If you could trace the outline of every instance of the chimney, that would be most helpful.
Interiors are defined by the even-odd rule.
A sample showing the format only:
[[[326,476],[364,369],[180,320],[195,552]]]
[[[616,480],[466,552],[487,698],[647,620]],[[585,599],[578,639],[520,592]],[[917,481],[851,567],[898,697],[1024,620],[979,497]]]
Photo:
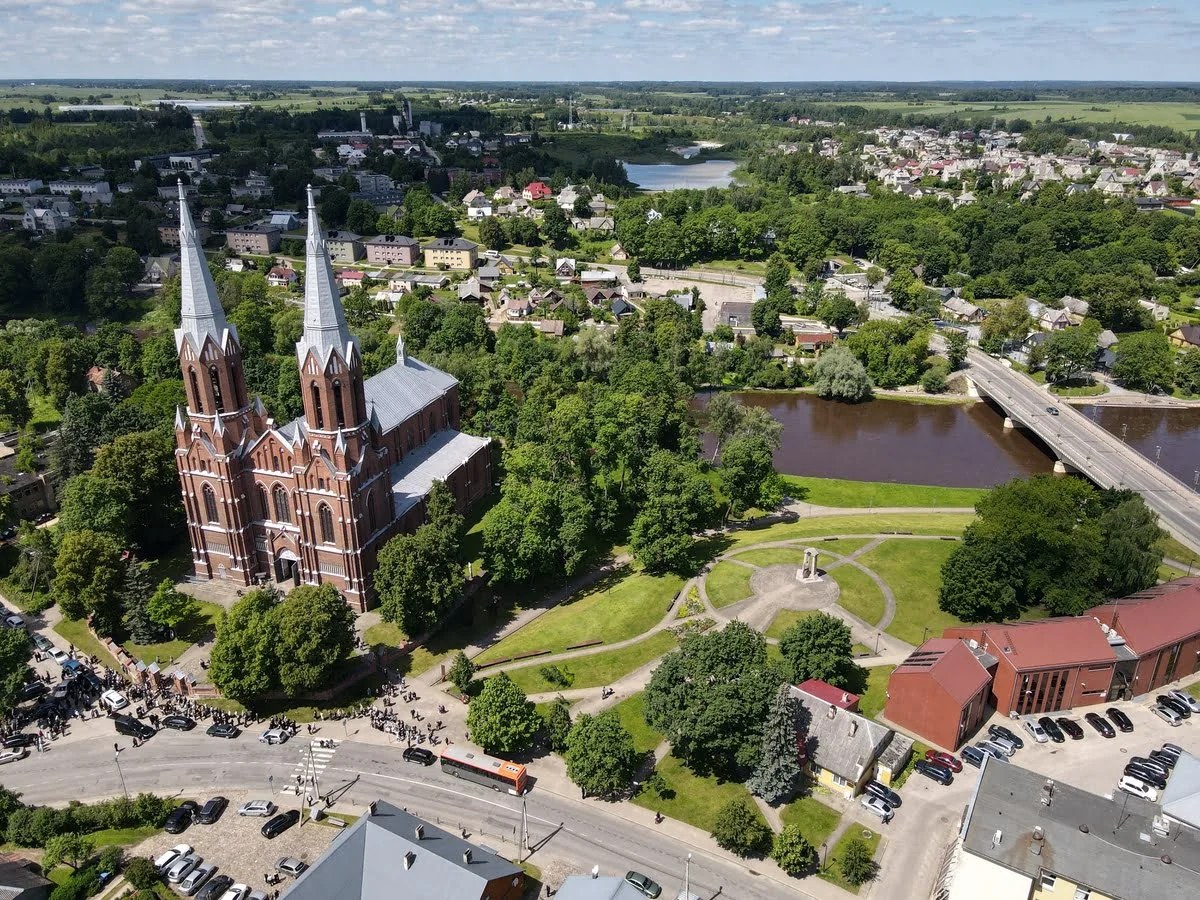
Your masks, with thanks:
[[[1033,830],[1029,849],[1032,854],[1040,856],[1042,852],[1044,836],[1044,832],[1042,826],[1036,826]]]
[[[830,704],[828,710],[827,716],[830,720],[834,719],[836,715],[837,709],[834,705]]]
[[[376,813],[376,803],[377,802],[373,801],[369,804],[368,811],[369,816],[374,816]]]
[[[843,690],[841,701],[844,705],[849,703],[849,694]]]
[[[1041,801],[1043,805],[1050,806],[1052,800],[1055,784],[1053,779],[1046,779],[1045,783],[1043,784]]]
[[[464,864],[469,866],[472,861],[472,852],[470,848],[469,848],[464,851],[462,856]]]
[[[410,850],[405,853],[404,860],[404,867],[406,870],[411,869],[416,859],[416,853]]]
[[[419,842],[423,839],[424,829],[423,824],[418,824],[415,828],[415,836],[417,841]]]
[[[858,723],[856,719],[851,718],[849,728],[849,736],[854,737],[856,733],[858,727]]]

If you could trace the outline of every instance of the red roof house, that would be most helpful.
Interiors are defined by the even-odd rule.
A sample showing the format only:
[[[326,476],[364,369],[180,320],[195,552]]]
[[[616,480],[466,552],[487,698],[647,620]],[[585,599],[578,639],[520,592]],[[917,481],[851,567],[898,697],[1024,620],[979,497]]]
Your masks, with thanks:
[[[526,186],[522,191],[522,195],[526,200],[531,202],[538,200],[548,199],[552,197],[553,193],[550,187],[539,181],[533,181]]]
[[[955,749],[978,728],[985,716],[992,678],[987,665],[995,662],[985,654],[977,654],[963,639],[933,638],[924,643],[893,671],[889,679],[885,715],[888,720],[920,736],[928,742],[951,750]]]
[[[841,709],[858,712],[859,695],[854,694],[817,679],[809,679],[795,686],[800,690],[805,692],[831,705]]]

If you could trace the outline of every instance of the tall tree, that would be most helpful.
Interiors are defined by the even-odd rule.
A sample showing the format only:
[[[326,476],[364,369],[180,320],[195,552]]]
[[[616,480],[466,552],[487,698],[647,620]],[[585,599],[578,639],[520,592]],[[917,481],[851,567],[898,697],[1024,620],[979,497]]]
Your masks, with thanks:
[[[583,712],[576,718],[568,737],[565,757],[568,777],[580,788],[584,796],[602,796],[619,792],[629,785],[641,761],[632,737],[622,724],[616,712],[609,710],[594,716]]]
[[[276,645],[279,685],[290,697],[327,687],[336,676],[338,663],[348,657],[354,645],[355,615],[333,585],[327,583],[320,586],[303,585],[294,589],[273,609],[270,617]]]
[[[652,454],[646,466],[642,486],[646,497],[631,527],[630,547],[634,555],[649,571],[660,572],[679,568],[687,564],[692,545],[692,534],[711,523],[716,512],[716,498],[711,482],[705,477],[696,461],[665,450],[659,450]]]
[[[55,565],[56,574],[52,584],[52,594],[65,617],[78,620],[90,616],[94,627],[99,633],[111,635],[116,633],[121,623],[120,591],[124,583],[125,571],[120,549],[110,536],[86,530],[67,533],[62,540]]]
[[[1168,392],[1175,381],[1175,354],[1166,335],[1158,330],[1132,334],[1122,338],[1118,346],[1117,360],[1113,368],[1113,375],[1122,385],[1130,390],[1148,392]]]
[[[260,588],[248,592],[229,609],[219,626],[211,655],[209,675],[225,697],[247,704],[276,686],[278,669],[277,641],[272,614],[279,601],[279,593],[272,588]]]
[[[771,857],[789,875],[796,876],[804,874],[811,870],[818,860],[816,850],[803,834],[799,826],[793,823],[785,824],[782,831],[774,836]]]
[[[164,428],[152,431],[141,431],[119,436],[97,452],[92,473],[124,488],[128,494],[132,538],[141,546],[148,549],[158,549],[174,543],[181,537],[183,528],[182,508],[178,498],[178,472],[176,467],[174,438]]]
[[[63,488],[59,516],[61,528],[64,533],[92,531],[106,534],[124,548],[131,542],[133,514],[131,497],[126,487],[107,478],[97,476],[91,472],[85,472],[71,478]]]
[[[854,676],[854,665],[852,657],[853,640],[850,627],[838,617],[819,612],[797,622],[786,630],[780,638],[779,649],[791,668],[792,680],[797,683],[811,679],[821,680],[838,687],[848,687]]]
[[[162,579],[147,601],[147,612],[151,620],[155,623],[177,633],[183,625],[194,619],[199,613],[199,604],[192,595],[176,589],[171,579]]]
[[[753,775],[746,785],[750,791],[773,805],[787,801],[795,794],[801,783],[803,772],[798,756],[797,733],[800,723],[801,704],[791,693],[790,685],[784,683],[772,701],[763,728],[762,755]]]
[[[523,751],[531,746],[542,721],[534,706],[506,673],[502,672],[487,679],[481,692],[469,705],[467,720],[467,726],[471,733],[471,740],[488,752],[511,753]]]
[[[871,398],[872,392],[871,382],[864,367],[849,349],[839,344],[824,350],[813,369],[813,382],[819,396],[846,402],[860,402]]]
[[[15,704],[18,695],[28,676],[30,652],[27,634],[21,629],[6,629],[0,629],[0,710],[10,711]]]
[[[746,799],[729,800],[717,813],[712,836],[719,846],[739,856],[760,856],[771,848],[772,832],[759,813]]]
[[[473,679],[476,669],[474,665],[464,652],[460,650],[454,656],[447,676],[451,682],[461,694],[466,693]]]
[[[573,723],[570,716],[570,701],[560,695],[552,704],[546,718],[546,728],[551,747],[555,752],[562,753],[566,751],[570,745],[569,739]]]
[[[765,510],[772,510],[781,502],[783,494],[783,483],[774,467],[773,458],[774,449],[765,436],[739,436],[727,442],[722,450],[720,473],[722,488],[729,499],[728,512],[734,515],[740,515],[753,507]]]
[[[1052,333],[1045,343],[1045,368],[1047,381],[1054,382],[1072,380],[1093,369],[1098,346],[1097,341],[1100,329],[1099,324],[1093,320],[1086,320],[1084,325]]]
[[[126,563],[124,580],[121,591],[121,605],[124,611],[126,629],[131,640],[139,644],[149,644],[166,640],[171,630],[152,619],[149,610],[151,591],[148,577],[143,566],[132,556]]]
[[[946,339],[947,343],[947,360],[952,371],[960,369],[967,358],[968,346],[968,339],[965,332],[955,330],[949,332]]]

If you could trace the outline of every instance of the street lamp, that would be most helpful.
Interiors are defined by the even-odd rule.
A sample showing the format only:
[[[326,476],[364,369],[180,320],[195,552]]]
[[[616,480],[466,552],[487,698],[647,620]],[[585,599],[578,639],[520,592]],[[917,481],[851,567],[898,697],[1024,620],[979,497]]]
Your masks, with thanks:
[[[119,761],[119,754],[124,750],[114,741],[114,760],[122,786],[123,794],[126,800],[128,800],[128,793]]]
[[[879,651],[879,645],[881,636],[881,632],[877,632],[877,638],[875,648],[875,655],[878,655]]]
[[[690,889],[690,863],[692,859],[692,853],[689,852],[686,857],[685,864],[684,900],[691,900]]]
[[[821,865],[820,870],[823,872],[826,866],[828,845],[827,842],[823,842],[820,847],[821,851]]]
[[[1194,490],[1200,493],[1200,470],[1196,470],[1194,473]]]
[[[1162,451],[1161,445],[1156,445],[1156,465],[1159,465],[1161,468],[1161,449]]]

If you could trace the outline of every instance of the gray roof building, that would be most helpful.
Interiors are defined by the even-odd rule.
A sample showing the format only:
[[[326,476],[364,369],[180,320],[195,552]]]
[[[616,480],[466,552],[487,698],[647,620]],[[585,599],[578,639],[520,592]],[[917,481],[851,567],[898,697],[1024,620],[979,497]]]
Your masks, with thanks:
[[[53,883],[33,870],[33,863],[24,859],[0,861],[0,900],[45,900],[55,887]]]
[[[620,878],[615,876],[593,877],[586,875],[573,875],[568,877],[556,893],[559,900],[644,900],[644,895]]]
[[[315,864],[298,878],[286,895],[289,900],[391,900],[398,897],[413,900],[519,900],[524,890],[524,874],[519,867],[495,854],[428,823],[383,800],[375,802],[371,811],[338,836]]]
[[[850,785],[857,785],[872,772],[877,761],[897,736],[892,730],[864,716],[838,707],[808,692],[792,686],[791,693],[801,703],[808,715],[806,735],[810,763],[843,779]],[[907,748],[897,745],[896,757],[907,757],[905,750],[912,750],[910,741]]]
[[[1163,814],[1171,819],[1200,830],[1200,759],[1185,751],[1179,758],[1161,798]]]

